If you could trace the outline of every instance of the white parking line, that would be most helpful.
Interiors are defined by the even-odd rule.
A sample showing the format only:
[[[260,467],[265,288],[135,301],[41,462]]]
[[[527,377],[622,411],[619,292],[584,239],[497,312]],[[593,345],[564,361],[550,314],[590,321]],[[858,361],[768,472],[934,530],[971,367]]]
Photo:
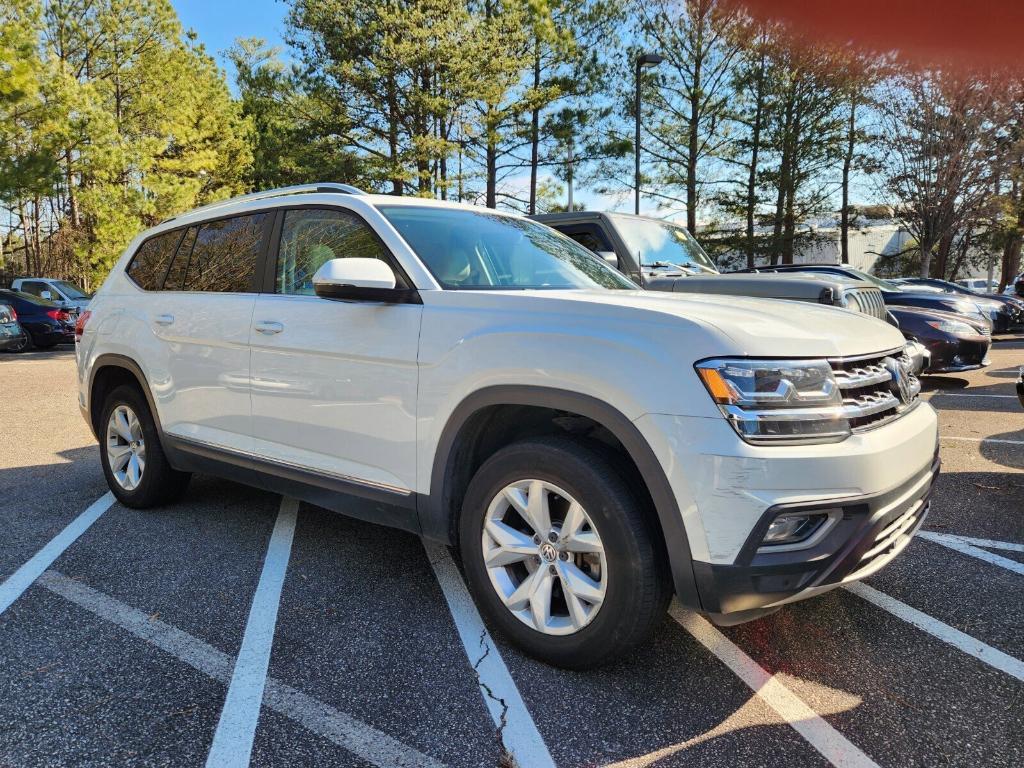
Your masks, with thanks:
[[[207,768],[245,767],[249,765],[252,747],[264,694],[281,593],[287,569],[297,519],[298,501],[290,498],[283,498],[266,554],[260,579],[254,595],[246,627],[221,715],[207,759]]]
[[[988,665],[1024,682],[1024,662],[1006,654],[902,602],[863,583],[855,582],[844,587],[849,591],[867,601],[966,653]]]
[[[477,675],[482,696],[496,726],[499,730],[503,744],[519,766],[526,768],[554,767],[554,762],[498,650],[488,633],[458,570],[445,547],[424,540],[426,552],[449,608],[466,653]]]
[[[755,694],[778,714],[831,764],[841,768],[879,768],[875,762],[816,713],[801,699],[774,676],[759,665],[706,619],[674,602],[669,611],[672,618],[691,634],[753,690]]]
[[[972,393],[960,393],[940,391],[936,391],[931,393],[932,396],[960,397],[975,398],[986,398],[1009,399],[1017,400],[1019,398],[1015,395],[990,394]]]
[[[228,655],[183,631],[55,571],[44,572],[37,583],[41,586],[163,651],[211,678],[228,685],[232,675],[232,660]],[[444,768],[440,762],[401,743],[367,724],[333,708],[271,677],[266,682],[265,702],[267,706],[373,765],[402,768]]]
[[[968,555],[1018,574],[1024,575],[1024,563],[1000,556],[987,551],[957,537],[930,531],[919,531],[917,536],[926,540],[934,542],[964,554]],[[1019,551],[1024,551],[1022,547]]]
[[[990,438],[980,438],[940,435],[940,439],[947,440],[982,443],[1006,444],[1011,445],[1024,446],[1024,440],[1019,441],[1013,440]]]
[[[921,533],[929,533],[931,538],[940,537],[956,540],[976,547],[980,547],[1018,552],[1024,553],[1024,544],[1015,543],[996,540],[976,538],[959,535],[934,532],[920,532]]]
[[[4,613],[9,606],[69,547],[116,501],[113,493],[108,491],[78,516],[29,560],[0,585],[0,616]]]

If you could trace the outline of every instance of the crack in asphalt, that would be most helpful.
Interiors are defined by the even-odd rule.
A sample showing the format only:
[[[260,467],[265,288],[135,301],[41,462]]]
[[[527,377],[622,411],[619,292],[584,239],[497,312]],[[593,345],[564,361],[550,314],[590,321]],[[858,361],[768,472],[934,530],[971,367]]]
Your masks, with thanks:
[[[517,764],[514,757],[504,743],[504,730],[507,725],[508,706],[503,697],[496,696],[488,685],[483,680],[479,671],[479,666],[490,654],[490,645],[486,642],[487,636],[486,628],[480,633],[479,644],[483,649],[483,653],[472,666],[478,685],[488,698],[498,703],[502,709],[499,723],[495,733],[501,754],[498,764],[499,768],[515,768]]]

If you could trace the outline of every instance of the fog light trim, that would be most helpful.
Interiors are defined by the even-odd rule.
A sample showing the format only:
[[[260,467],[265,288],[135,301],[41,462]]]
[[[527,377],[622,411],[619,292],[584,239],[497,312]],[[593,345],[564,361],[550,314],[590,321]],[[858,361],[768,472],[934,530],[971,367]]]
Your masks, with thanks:
[[[784,512],[773,519],[766,531],[758,549],[758,553],[774,553],[809,548],[816,545],[842,516],[842,509],[823,509],[804,512]]]

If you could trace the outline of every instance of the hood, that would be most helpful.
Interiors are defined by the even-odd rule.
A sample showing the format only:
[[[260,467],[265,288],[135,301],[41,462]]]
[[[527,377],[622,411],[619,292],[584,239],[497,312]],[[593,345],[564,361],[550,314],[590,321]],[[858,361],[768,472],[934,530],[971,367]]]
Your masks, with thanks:
[[[540,312],[548,310],[564,314],[596,315],[620,328],[623,320],[680,328],[682,322],[713,329],[731,341],[732,350],[723,350],[722,354],[734,354],[758,357],[832,357],[870,354],[902,347],[905,343],[902,334],[889,323],[859,313],[823,305],[788,300],[628,290],[529,290],[525,291],[459,291],[465,302],[472,293],[480,303],[494,309],[500,303],[509,309],[516,307],[517,311]]]
[[[952,311],[977,311],[980,302],[974,297],[964,296],[949,293],[917,292],[903,291],[899,292],[884,292],[885,303],[898,305],[902,304],[941,308],[946,308]]]
[[[924,322],[931,320],[950,320],[965,323],[983,332],[986,326],[972,318],[958,313],[929,308],[908,306],[893,306],[888,308],[901,323],[906,319],[915,319]]]

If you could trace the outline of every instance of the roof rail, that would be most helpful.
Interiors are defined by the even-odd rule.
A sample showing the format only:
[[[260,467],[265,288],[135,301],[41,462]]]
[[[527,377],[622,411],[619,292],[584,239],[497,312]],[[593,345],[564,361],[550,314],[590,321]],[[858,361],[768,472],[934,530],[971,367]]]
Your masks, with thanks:
[[[308,184],[298,185],[255,192],[227,199],[217,201],[165,219],[162,223],[172,221],[182,215],[212,210],[233,204],[290,195],[309,193],[330,193],[360,195],[366,194],[363,190],[351,185],[332,182],[316,182]]]

